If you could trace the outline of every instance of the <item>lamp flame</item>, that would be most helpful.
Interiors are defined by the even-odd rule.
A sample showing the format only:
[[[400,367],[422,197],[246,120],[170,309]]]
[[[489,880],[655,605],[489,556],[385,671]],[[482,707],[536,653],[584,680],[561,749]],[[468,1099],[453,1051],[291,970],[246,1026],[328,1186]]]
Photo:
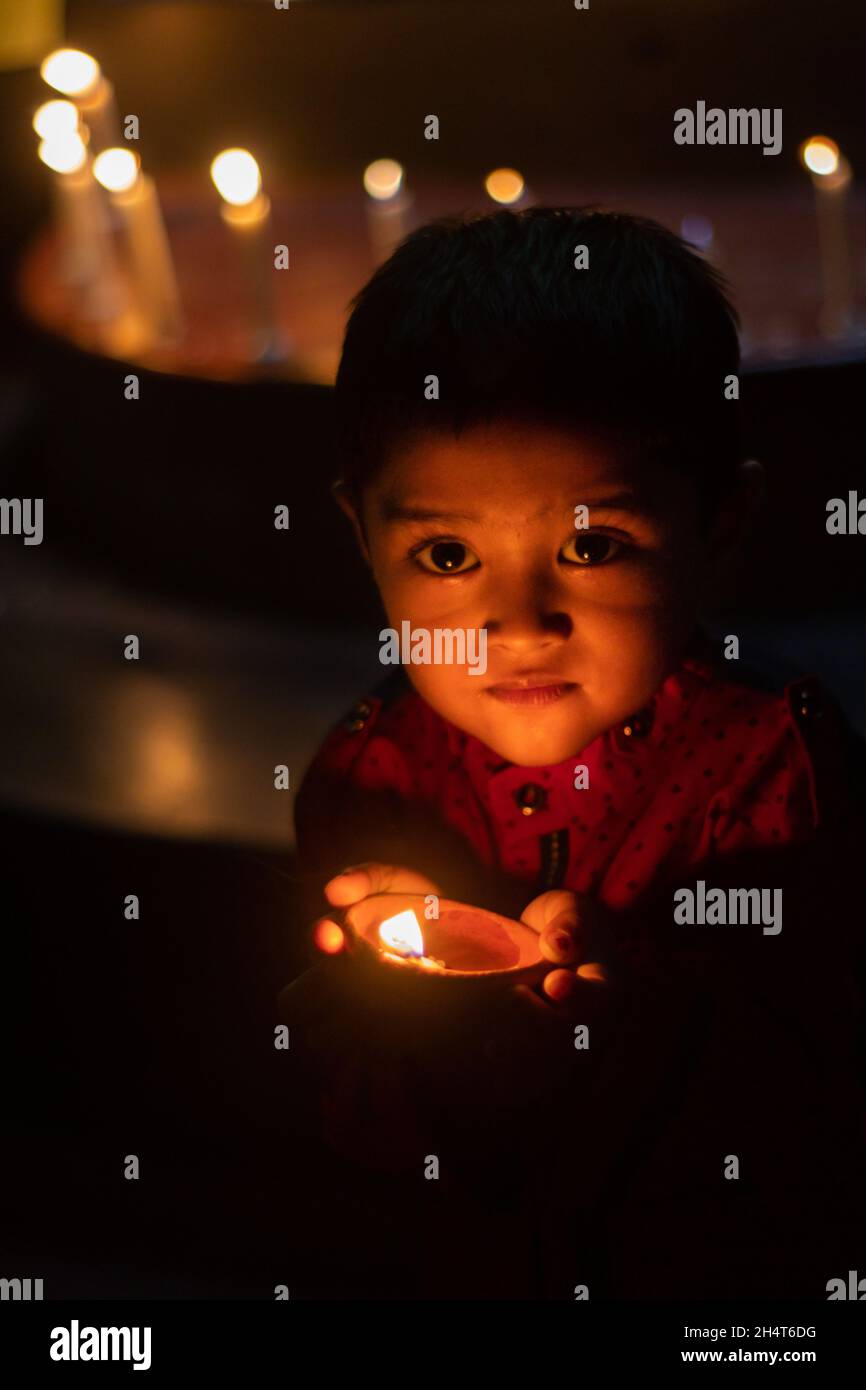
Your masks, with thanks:
[[[65,174],[76,173],[85,166],[87,158],[87,150],[78,133],[67,133],[62,137],[41,141],[38,150],[39,159],[56,173]]]
[[[486,176],[485,183],[485,188],[488,195],[493,201],[506,206],[518,202],[525,190],[525,182],[522,175],[517,170],[510,168],[498,168]]]
[[[379,934],[383,944],[401,955],[423,957],[424,953],[424,944],[422,932],[415,913],[411,910],[405,910],[383,921],[379,927]]]
[[[50,140],[77,133],[79,121],[78,112],[74,104],[66,100],[56,99],[43,103],[34,114],[32,123],[34,129],[41,139]]]
[[[118,147],[111,147],[101,152],[93,162],[93,174],[99,184],[109,192],[119,193],[129,190],[137,180],[140,166],[139,157],[134,151]]]
[[[245,206],[254,202],[260,193],[262,183],[260,170],[256,160],[250,152],[241,148],[231,148],[220,152],[213,160],[210,167],[211,177],[221,197],[228,203],[235,206]]]
[[[366,167],[363,177],[364,187],[369,196],[378,201],[386,201],[396,197],[403,184],[404,172],[401,165],[393,159],[385,158],[374,161]]]
[[[817,136],[811,138],[801,146],[800,155],[801,161],[810,172],[824,177],[835,174],[839,168],[840,158],[839,146],[829,137]]]
[[[80,50],[67,48],[54,51],[43,60],[40,69],[41,76],[47,84],[67,96],[82,96],[94,89],[101,76],[101,70],[97,61],[90,55]]]

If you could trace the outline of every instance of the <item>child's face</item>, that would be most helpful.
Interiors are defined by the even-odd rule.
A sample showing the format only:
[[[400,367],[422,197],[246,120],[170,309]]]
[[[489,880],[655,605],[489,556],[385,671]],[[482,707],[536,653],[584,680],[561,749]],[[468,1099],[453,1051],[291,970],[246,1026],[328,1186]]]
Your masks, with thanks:
[[[364,491],[362,517],[368,554],[391,627],[487,629],[487,673],[470,675],[467,665],[409,665],[406,671],[422,697],[448,721],[482,741],[509,763],[552,765],[580,752],[597,734],[624,720],[647,702],[676,662],[695,624],[707,540],[701,534],[695,485],[669,467],[638,462],[602,438],[529,423],[494,422],[459,436],[430,434],[398,447]],[[575,506],[588,507],[588,527],[575,528]]]

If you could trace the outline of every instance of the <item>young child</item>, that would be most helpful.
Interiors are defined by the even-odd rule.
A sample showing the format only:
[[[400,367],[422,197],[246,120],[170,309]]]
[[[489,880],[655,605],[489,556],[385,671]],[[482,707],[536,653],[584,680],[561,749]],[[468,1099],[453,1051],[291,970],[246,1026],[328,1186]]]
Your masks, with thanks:
[[[337,910],[378,892],[434,892],[505,912],[536,928],[551,969],[540,990],[514,990],[515,1017],[484,1053],[539,1073],[571,1050],[567,1095],[547,1104],[554,1136],[543,1160],[558,1214],[537,1224],[557,1236],[523,1294],[570,1297],[575,1284],[622,1296],[798,1293],[822,1298],[827,1280],[866,1260],[854,1199],[861,1129],[853,968],[859,958],[847,865],[854,861],[855,810],[846,791],[854,741],[815,678],[773,686],[744,673],[753,656],[733,633],[712,641],[700,618],[728,583],[738,544],[760,498],[760,469],[743,460],[736,382],[739,364],[736,318],[714,269],[669,231],[645,219],[589,210],[539,208],[427,225],[409,237],[355,299],[336,385],[346,463],[335,492],[370,567],[393,631],[484,633],[483,662],[408,664],[359,702],[314,758],[296,802],[300,861]],[[588,1022],[591,1046],[575,1092],[574,1025]],[[722,906],[700,916],[712,888]],[[527,1147],[539,1147],[537,1112]]]

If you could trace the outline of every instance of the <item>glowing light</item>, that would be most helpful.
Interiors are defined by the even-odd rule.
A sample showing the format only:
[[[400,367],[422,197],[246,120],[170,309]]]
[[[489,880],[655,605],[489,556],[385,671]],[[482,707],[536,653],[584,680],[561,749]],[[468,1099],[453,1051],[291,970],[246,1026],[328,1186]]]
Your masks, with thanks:
[[[343,931],[337,923],[329,920],[323,920],[316,925],[313,934],[313,941],[318,950],[328,955],[334,955],[339,953],[343,950],[345,943],[345,936]]]
[[[363,180],[365,191],[374,199],[382,201],[395,197],[402,185],[404,174],[403,168],[398,162],[388,158],[373,161],[364,171]]]
[[[258,164],[250,152],[240,148],[231,148],[220,152],[211,163],[210,170],[211,177],[222,198],[227,202],[235,206],[245,206],[256,200],[261,188],[261,176]]]
[[[38,153],[39,159],[55,172],[61,174],[69,174],[77,172],[85,163],[87,156],[86,148],[80,136],[74,132],[64,136],[42,141],[39,146]]]
[[[110,192],[119,193],[130,189],[138,177],[140,162],[138,155],[132,150],[119,147],[112,147],[101,152],[95,159],[93,165],[94,176],[101,186]]]
[[[835,141],[827,137],[819,136],[808,139],[800,148],[800,160],[811,173],[821,176],[827,176],[835,174],[839,167],[840,159],[840,153],[839,148]]]
[[[405,910],[383,921],[379,927],[379,935],[384,944],[401,955],[420,957],[424,955],[424,944],[422,932],[415,913],[411,910]]]
[[[53,99],[39,106],[34,114],[32,124],[34,129],[41,139],[51,141],[66,136],[76,134],[78,130],[78,113],[74,104],[64,99]]]
[[[708,250],[712,245],[714,237],[714,230],[711,221],[703,215],[686,215],[681,221],[680,234],[683,239],[701,250]]]
[[[523,194],[525,187],[525,181],[519,172],[510,168],[500,168],[491,172],[485,180],[485,189],[491,199],[499,204],[508,205],[517,202]]]
[[[54,51],[43,60],[40,70],[42,78],[50,86],[68,96],[80,96],[92,89],[101,78],[101,69],[95,59],[81,50],[65,48]]]

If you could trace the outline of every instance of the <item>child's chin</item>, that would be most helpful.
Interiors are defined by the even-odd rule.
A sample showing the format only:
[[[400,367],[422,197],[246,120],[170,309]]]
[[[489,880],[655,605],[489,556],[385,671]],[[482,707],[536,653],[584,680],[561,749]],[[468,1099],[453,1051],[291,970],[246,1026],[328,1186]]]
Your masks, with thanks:
[[[556,765],[572,757],[590,742],[593,735],[588,731],[571,727],[546,732],[539,726],[543,721],[535,719],[533,729],[498,728],[488,731],[488,736],[481,735],[482,740],[495,752],[508,762],[520,766],[536,767]]]

